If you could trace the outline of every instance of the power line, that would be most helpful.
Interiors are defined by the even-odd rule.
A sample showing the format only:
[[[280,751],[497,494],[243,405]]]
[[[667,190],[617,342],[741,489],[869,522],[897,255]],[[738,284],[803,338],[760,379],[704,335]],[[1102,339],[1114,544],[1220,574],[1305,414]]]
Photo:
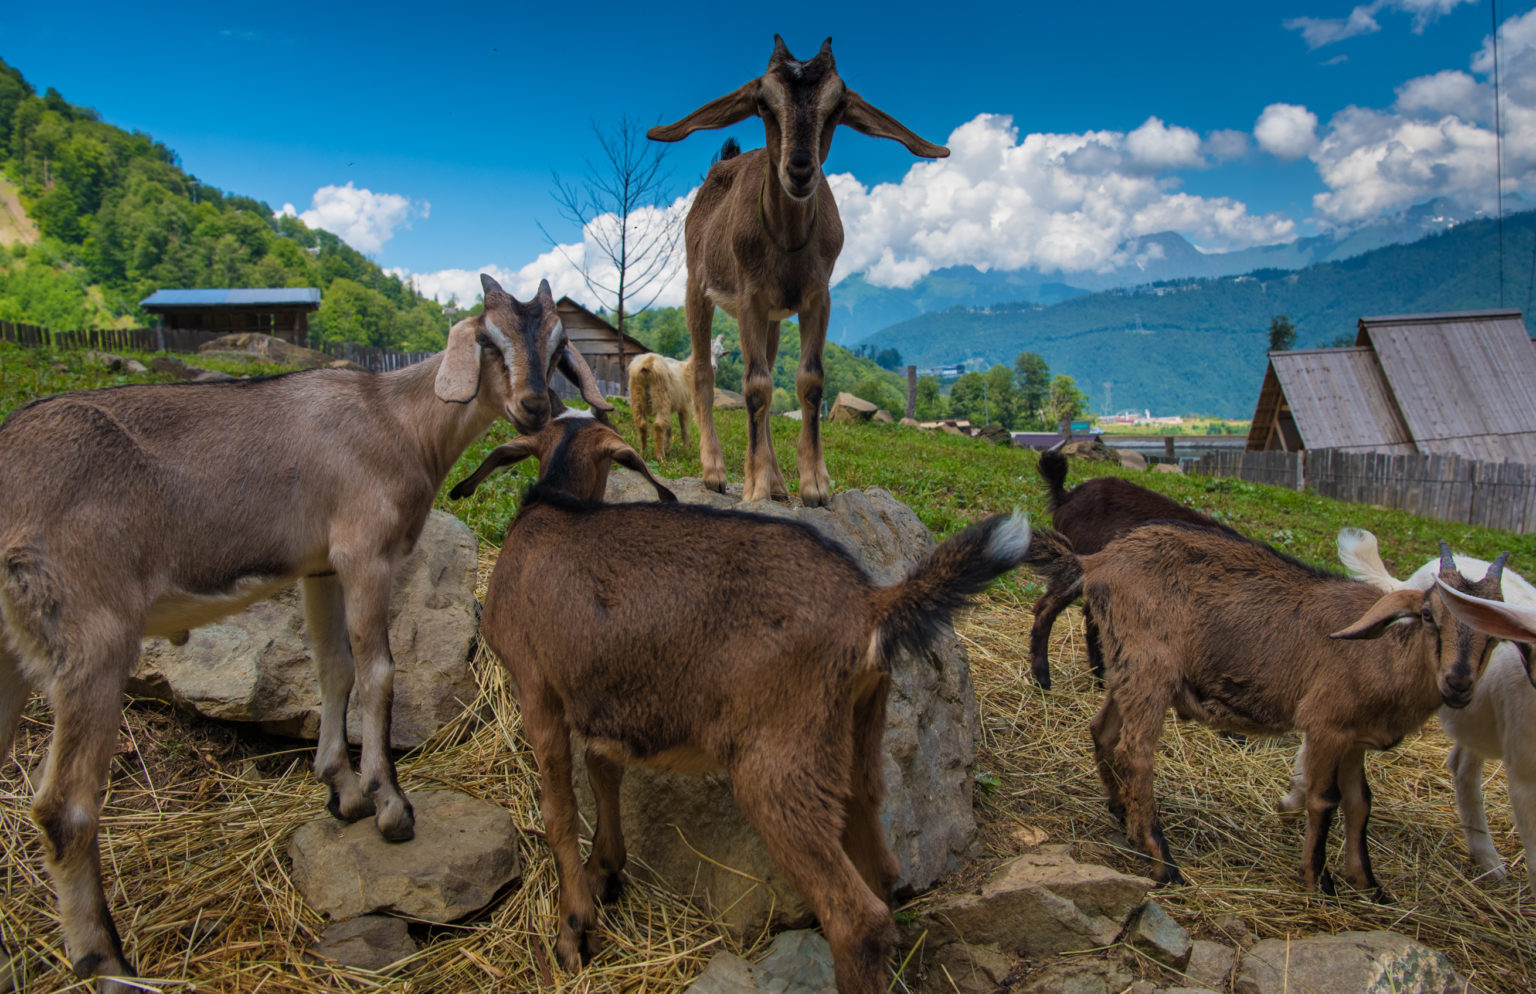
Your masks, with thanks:
[[[1499,252],[1499,304],[1502,308],[1505,304],[1504,285],[1505,254],[1502,202],[1502,162],[1499,52],[1497,0],[1491,1],[1492,24],[1492,41],[1494,62],[1493,77],[1495,92],[1495,107],[1496,184]]]

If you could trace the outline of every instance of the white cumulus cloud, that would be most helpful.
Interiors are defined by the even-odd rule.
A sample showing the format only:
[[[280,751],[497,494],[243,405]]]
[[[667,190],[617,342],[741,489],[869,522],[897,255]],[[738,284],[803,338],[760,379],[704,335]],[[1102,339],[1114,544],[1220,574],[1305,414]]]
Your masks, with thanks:
[[[1317,140],[1315,132],[1318,122],[1317,116],[1305,107],[1293,104],[1275,103],[1264,108],[1254,127],[1254,136],[1260,148],[1283,160],[1293,160],[1306,155],[1315,147]]]
[[[277,215],[296,216],[312,229],[323,229],[336,235],[355,249],[366,254],[377,253],[399,228],[408,224],[413,217],[429,217],[431,205],[426,202],[414,203],[402,194],[376,193],[365,188],[357,188],[350,180],[345,186],[327,185],[314,192],[310,209],[299,213],[292,203],[285,203]]]

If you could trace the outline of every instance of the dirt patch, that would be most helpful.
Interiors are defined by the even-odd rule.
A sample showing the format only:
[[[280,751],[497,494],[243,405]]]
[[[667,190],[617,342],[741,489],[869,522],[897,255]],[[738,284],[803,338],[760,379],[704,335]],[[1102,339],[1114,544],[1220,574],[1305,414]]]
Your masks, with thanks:
[[[0,174],[0,245],[8,246],[18,243],[29,245],[36,244],[40,238],[40,233],[35,223],[27,216],[18,196],[18,188],[8,179]]]

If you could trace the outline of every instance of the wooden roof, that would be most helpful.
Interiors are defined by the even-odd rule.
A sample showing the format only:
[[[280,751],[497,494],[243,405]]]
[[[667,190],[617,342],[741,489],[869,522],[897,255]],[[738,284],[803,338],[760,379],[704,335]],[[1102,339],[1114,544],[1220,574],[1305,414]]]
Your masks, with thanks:
[[[620,352],[620,334],[617,328],[603,318],[567,297],[562,297],[556,304],[568,339],[583,356],[608,355],[617,356]],[[652,351],[640,341],[628,335],[623,335],[623,355],[628,358]]]
[[[1536,463],[1536,353],[1517,311],[1500,310],[1360,318],[1355,348],[1303,350],[1271,353],[1247,448],[1327,448],[1351,451],[1454,454],[1479,460]]]

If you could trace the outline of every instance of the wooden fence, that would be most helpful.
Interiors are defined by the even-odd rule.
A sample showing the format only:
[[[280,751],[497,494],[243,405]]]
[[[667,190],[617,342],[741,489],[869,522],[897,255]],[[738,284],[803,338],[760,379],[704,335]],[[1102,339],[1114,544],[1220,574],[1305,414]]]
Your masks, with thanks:
[[[1350,502],[1385,506],[1440,520],[1468,523],[1522,534],[1536,532],[1536,467],[1508,462],[1483,462],[1453,455],[1360,453],[1323,449],[1297,452],[1216,452],[1205,455],[1195,462],[1195,471],[1205,475],[1237,477],[1247,481],[1310,490],[1318,494]]]
[[[195,353],[205,344],[226,335],[215,332],[173,328],[97,329],[74,331],[55,331],[28,324],[0,321],[0,340],[28,347],[48,347],[60,350],[95,349],[158,352]],[[352,343],[327,342],[317,350],[375,372],[385,372],[417,363],[435,353],[404,353]]]

